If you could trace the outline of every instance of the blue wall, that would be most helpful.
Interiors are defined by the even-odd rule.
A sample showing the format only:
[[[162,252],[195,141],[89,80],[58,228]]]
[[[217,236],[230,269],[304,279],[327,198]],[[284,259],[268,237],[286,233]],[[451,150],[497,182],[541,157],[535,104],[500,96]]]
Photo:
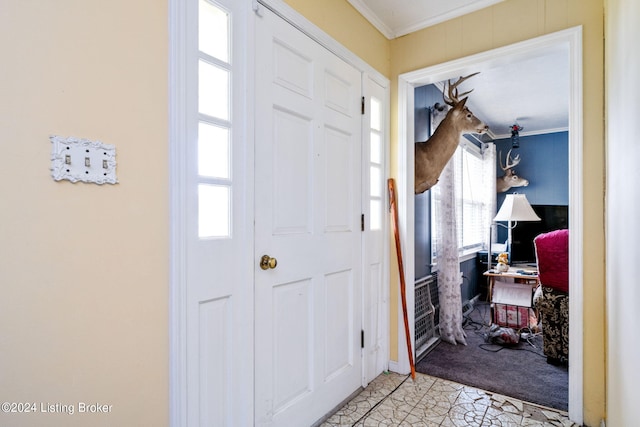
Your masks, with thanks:
[[[429,136],[429,129],[430,123],[427,108],[431,107],[436,103],[444,104],[442,94],[434,85],[427,85],[415,89],[414,94],[414,108],[415,142],[423,142],[427,140]]]
[[[514,169],[518,175],[529,180],[529,186],[513,188],[504,193],[497,193],[497,210],[501,206],[506,194],[513,193],[525,194],[530,204],[535,205],[559,205],[568,206],[569,202],[568,143],[568,132],[558,132],[556,133],[519,137],[519,148],[513,149],[511,154],[512,158],[519,154],[521,158],[520,163]],[[504,174],[498,163],[499,158],[497,153],[502,151],[502,163],[504,164],[507,153],[511,147],[511,139],[495,140],[496,148],[496,169],[498,178]],[[498,241],[502,242],[507,240],[507,231],[502,227],[498,227]]]
[[[415,208],[414,212],[415,228],[415,277],[420,278],[425,276],[431,274],[431,244],[430,221],[430,191],[425,192],[415,196]],[[443,103],[442,94],[434,85],[427,85],[415,89],[414,94],[414,109],[415,142],[424,142],[429,138],[430,122],[428,108],[433,106],[436,102]]]
[[[568,205],[569,200],[568,191],[568,131],[548,134],[520,137],[520,147],[512,150],[512,158],[519,154],[521,158],[520,164],[514,168],[517,174],[529,181],[529,186],[513,188],[505,193],[499,193],[497,203],[499,209],[506,194],[515,192],[525,194],[530,204],[551,205]],[[511,147],[511,138],[496,140],[496,153],[502,152],[502,161],[504,165],[507,153]],[[496,168],[498,178],[504,174],[497,161]]]

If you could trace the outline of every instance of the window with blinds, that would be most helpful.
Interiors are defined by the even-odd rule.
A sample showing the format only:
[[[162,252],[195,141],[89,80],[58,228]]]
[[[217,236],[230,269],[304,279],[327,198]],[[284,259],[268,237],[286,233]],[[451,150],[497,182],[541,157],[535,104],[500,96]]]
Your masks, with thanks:
[[[487,168],[495,168],[495,164],[489,157],[485,158],[479,147],[463,138],[453,157],[456,193],[456,217],[458,245],[460,256],[472,253],[482,249],[489,232],[486,225],[490,223],[491,208],[490,203],[490,191],[495,191],[495,183],[489,182],[490,173],[487,173]],[[431,236],[437,236],[437,227],[434,209],[440,198],[440,186],[436,185],[431,188]],[[436,239],[432,239],[432,261],[435,265],[437,250]]]

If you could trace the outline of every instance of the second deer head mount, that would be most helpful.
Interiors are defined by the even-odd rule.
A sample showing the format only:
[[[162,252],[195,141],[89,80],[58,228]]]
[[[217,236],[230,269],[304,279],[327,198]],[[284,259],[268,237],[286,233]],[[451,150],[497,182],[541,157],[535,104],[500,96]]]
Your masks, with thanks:
[[[505,161],[505,167],[502,166],[501,153],[499,151],[499,162],[501,169],[506,173],[502,176],[497,178],[496,183],[496,188],[497,192],[505,192],[514,187],[519,187],[528,186],[529,182],[528,180],[518,176],[513,168],[519,164],[521,160],[519,154],[512,159],[511,156],[511,148],[507,154],[507,158]]]
[[[488,130],[488,126],[474,115],[465,105],[468,98],[458,99],[468,94],[473,90],[459,94],[458,87],[461,83],[479,73],[475,73],[464,77],[460,77],[456,83],[448,82],[447,96],[443,93],[443,101],[452,107],[429,139],[415,144],[415,185],[414,190],[415,194],[419,194],[429,189],[438,182],[439,176],[449,160],[455,152],[462,134],[471,133],[483,134]]]

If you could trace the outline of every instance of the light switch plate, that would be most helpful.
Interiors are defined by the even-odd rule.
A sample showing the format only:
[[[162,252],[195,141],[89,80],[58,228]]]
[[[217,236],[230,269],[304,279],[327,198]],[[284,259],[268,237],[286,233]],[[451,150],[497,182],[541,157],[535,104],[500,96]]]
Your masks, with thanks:
[[[54,135],[49,137],[52,143],[51,168],[53,179],[57,181],[63,180],[88,182],[100,184],[117,184],[116,169],[116,155],[115,146],[96,141],[71,137],[66,138]]]

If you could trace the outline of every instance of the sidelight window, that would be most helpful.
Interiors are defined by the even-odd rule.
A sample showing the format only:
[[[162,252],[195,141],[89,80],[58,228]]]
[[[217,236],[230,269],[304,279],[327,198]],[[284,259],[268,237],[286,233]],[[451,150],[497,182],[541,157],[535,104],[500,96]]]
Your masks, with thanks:
[[[382,226],[383,212],[382,213],[385,190],[384,187],[382,144],[384,134],[383,123],[383,110],[381,100],[375,97],[370,97],[370,123],[369,170],[369,176],[370,180],[369,191],[370,214],[369,227],[370,230],[381,230]]]
[[[231,81],[233,74],[230,51],[231,27],[231,15],[221,7],[207,0],[199,0],[198,37],[198,100],[197,104],[198,114],[197,140],[198,202],[198,237],[203,238],[222,238],[231,236],[231,217],[232,172],[231,168],[232,146],[231,142],[233,118],[231,112]]]

